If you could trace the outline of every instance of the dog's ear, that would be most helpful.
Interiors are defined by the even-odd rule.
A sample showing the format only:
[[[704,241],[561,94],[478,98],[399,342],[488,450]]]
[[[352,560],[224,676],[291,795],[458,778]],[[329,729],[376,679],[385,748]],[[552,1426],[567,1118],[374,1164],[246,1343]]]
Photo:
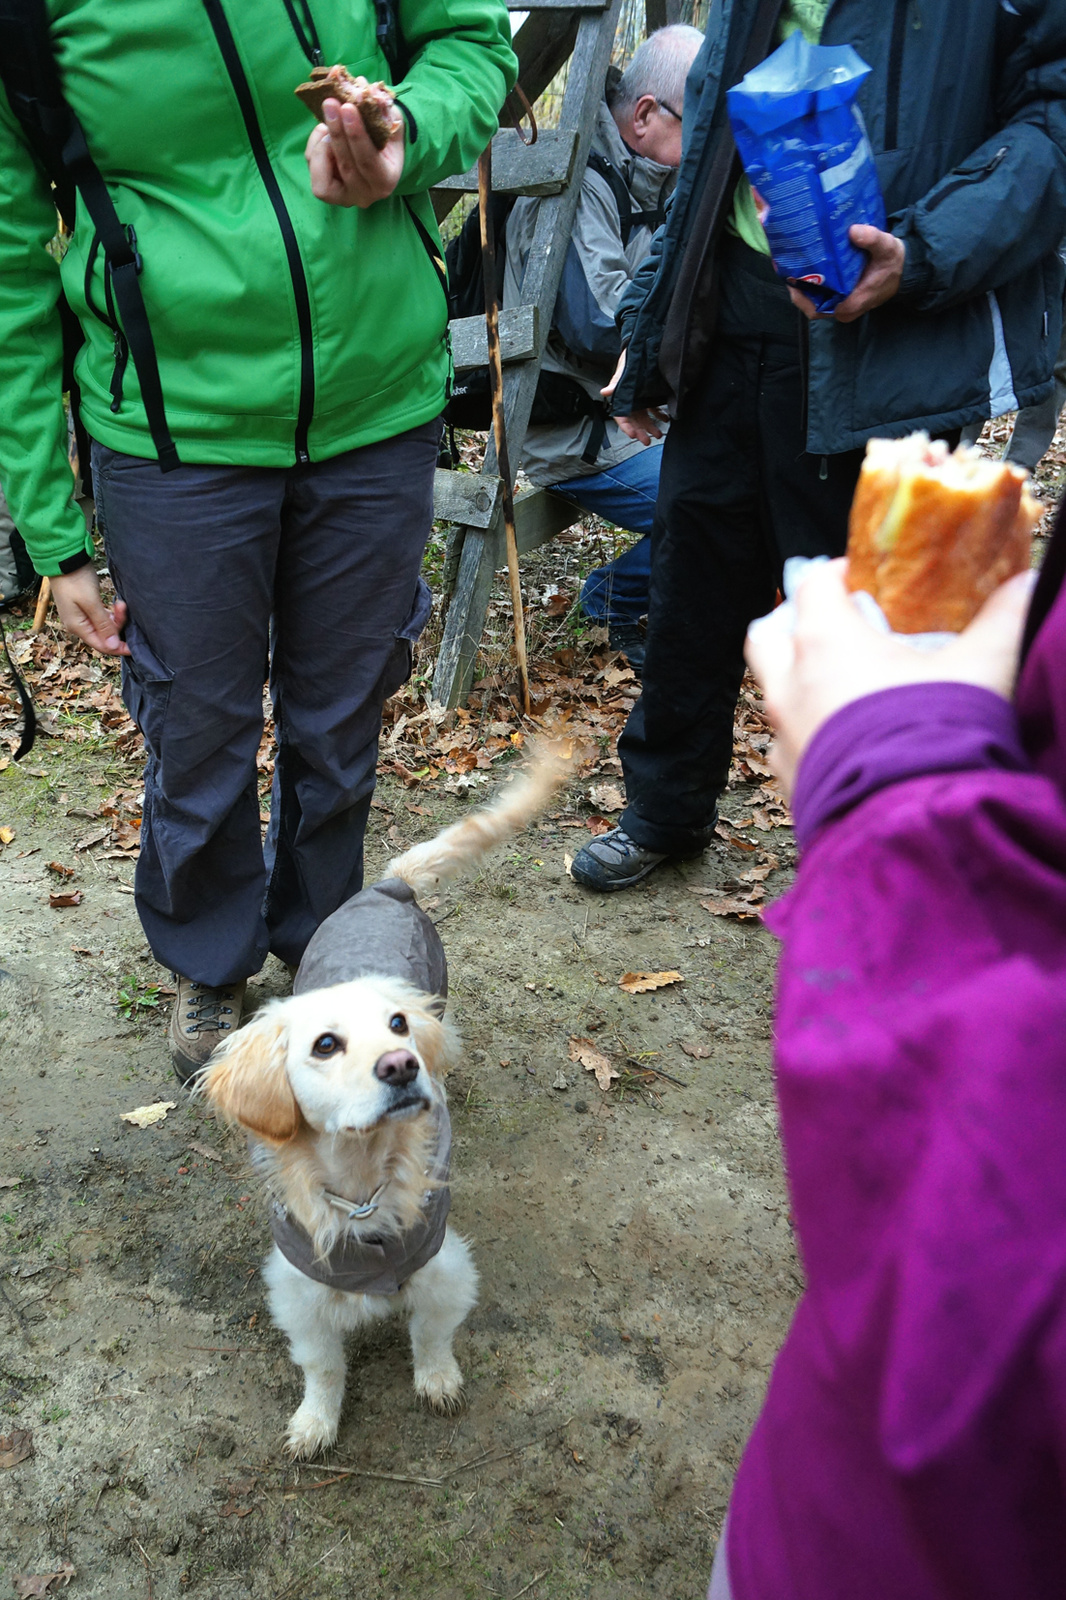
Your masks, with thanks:
[[[278,1005],[267,1008],[214,1052],[203,1080],[202,1092],[220,1114],[272,1144],[283,1144],[296,1133],[303,1119],[286,1073],[287,1030]]]
[[[461,1045],[457,1031],[443,1015],[444,1000],[439,997],[432,997],[422,1001],[417,1008],[408,1006],[407,1013],[414,1026],[416,1042],[430,1074],[436,1077],[442,1077],[461,1060]]]

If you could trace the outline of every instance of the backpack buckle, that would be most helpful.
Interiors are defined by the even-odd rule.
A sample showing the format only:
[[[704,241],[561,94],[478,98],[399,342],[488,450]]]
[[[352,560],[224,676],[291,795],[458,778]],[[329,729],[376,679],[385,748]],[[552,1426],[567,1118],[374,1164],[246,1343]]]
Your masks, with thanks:
[[[137,237],[133,225],[125,224],[124,230],[131,252],[132,261],[137,275],[141,275],[143,268],[143,261],[137,249]]]

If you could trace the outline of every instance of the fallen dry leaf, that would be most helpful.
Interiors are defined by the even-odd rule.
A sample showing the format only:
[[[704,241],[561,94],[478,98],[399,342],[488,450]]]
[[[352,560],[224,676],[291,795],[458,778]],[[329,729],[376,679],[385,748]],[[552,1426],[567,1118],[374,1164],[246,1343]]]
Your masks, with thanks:
[[[567,876],[572,878],[571,868],[574,857],[569,854],[564,853],[563,862],[564,860],[564,869]]]
[[[82,852],[109,839],[112,832],[110,825],[87,835],[75,844],[74,848],[76,852]]]
[[[625,804],[625,798],[619,786],[605,783],[592,786],[589,791],[589,798],[593,805],[601,812],[611,812],[624,810]]]
[[[56,909],[75,907],[81,904],[83,896],[81,890],[49,893],[49,904],[51,908]]]
[[[769,805],[762,807],[753,807],[752,814],[752,825],[763,830],[792,826],[792,818],[785,808],[779,805]]]
[[[715,828],[715,834],[728,844],[743,851],[754,852],[758,847],[756,843],[735,835],[732,829],[732,825],[727,825],[720,819]],[[751,825],[749,820],[742,825]]]
[[[57,861],[47,863],[47,869],[60,877],[73,877],[75,869],[69,867],[62,864]]]
[[[776,864],[765,863],[738,874],[738,881],[757,884],[764,882]]]
[[[15,1429],[9,1434],[0,1436],[0,1468],[10,1468],[33,1456],[35,1452],[31,1431],[23,1429]]]
[[[644,993],[684,981],[681,974],[676,971],[665,971],[653,973],[639,971],[625,973],[618,981],[618,986],[624,991],[631,994]]]
[[[221,1154],[207,1146],[190,1140],[188,1148],[204,1157],[212,1161],[221,1162],[223,1158]]]
[[[5,845],[11,843],[15,836],[15,832],[13,828],[9,826],[2,826],[0,829],[0,843]]]
[[[703,1043],[696,1041],[685,1041],[680,1044],[681,1051],[691,1058],[697,1060],[709,1059],[712,1054],[711,1050]]]
[[[748,900],[722,897],[714,900],[704,899],[699,902],[702,907],[713,915],[726,917],[734,916],[741,920],[759,920],[761,914]]]
[[[610,1063],[607,1057],[597,1050],[592,1041],[586,1038],[571,1038],[569,1042],[569,1055],[571,1060],[582,1065],[586,1070],[594,1073],[599,1087],[606,1092],[610,1088],[612,1080],[620,1078],[620,1073]]]
[[[595,837],[612,830],[615,825],[606,817],[595,813],[586,820],[586,827]]]
[[[18,1186],[22,1180],[18,1177],[10,1176],[12,1177],[0,1177],[0,1189],[12,1188]]]
[[[55,1588],[68,1585],[72,1577],[76,1575],[76,1570],[70,1562],[64,1561],[59,1569],[47,1574],[30,1575],[26,1574],[15,1576],[12,1581],[17,1596],[22,1600],[32,1600],[32,1597],[41,1597],[55,1592]]]
[[[142,1129],[165,1120],[167,1113],[176,1107],[176,1102],[162,1101],[138,1107],[128,1112],[120,1114],[120,1119]]]

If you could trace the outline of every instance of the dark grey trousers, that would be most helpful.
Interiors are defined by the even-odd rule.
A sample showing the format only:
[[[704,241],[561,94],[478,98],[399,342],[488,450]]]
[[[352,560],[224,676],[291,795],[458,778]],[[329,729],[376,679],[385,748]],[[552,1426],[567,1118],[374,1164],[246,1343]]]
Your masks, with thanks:
[[[418,573],[430,528],[439,424],[432,422],[392,439],[304,467],[185,466],[164,475],[155,463],[93,445],[97,513],[116,590],[129,606],[123,696],[144,737],[147,754],[141,849],[135,880],[137,909],[155,959],[180,974],[214,986],[258,972],[268,952],[297,964],[316,926],[362,886],[364,831],[374,784],[381,707],[410,673],[412,647],[428,617],[432,597]],[[265,850],[261,838],[256,766],[267,661],[279,743]]]

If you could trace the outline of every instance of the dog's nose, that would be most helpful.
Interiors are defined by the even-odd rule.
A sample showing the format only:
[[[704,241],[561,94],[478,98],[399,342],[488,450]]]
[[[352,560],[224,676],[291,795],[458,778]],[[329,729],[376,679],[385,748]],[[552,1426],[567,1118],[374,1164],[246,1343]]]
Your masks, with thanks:
[[[375,1064],[374,1073],[377,1078],[388,1086],[403,1087],[414,1081],[419,1069],[419,1061],[409,1050],[397,1049],[383,1054]]]

